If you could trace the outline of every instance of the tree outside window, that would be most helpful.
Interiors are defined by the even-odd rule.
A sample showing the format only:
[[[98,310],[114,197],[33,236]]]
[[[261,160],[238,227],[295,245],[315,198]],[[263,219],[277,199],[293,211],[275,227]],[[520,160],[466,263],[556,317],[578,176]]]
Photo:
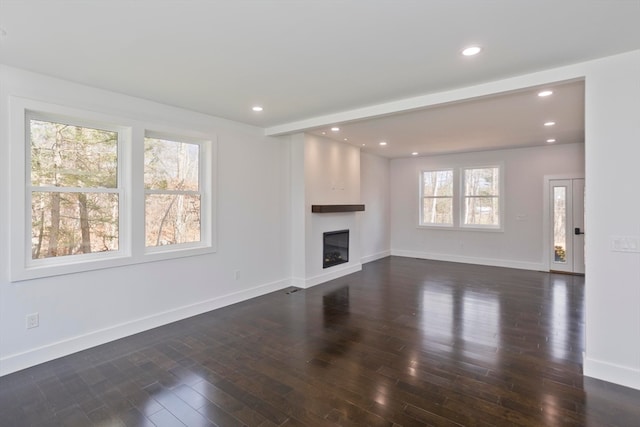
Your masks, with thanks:
[[[144,145],[144,157],[145,161],[144,174],[145,196],[145,241],[146,247],[156,247],[197,242],[201,242],[201,186],[199,181],[200,171],[200,145],[196,143],[189,143],[164,139],[146,137]]]

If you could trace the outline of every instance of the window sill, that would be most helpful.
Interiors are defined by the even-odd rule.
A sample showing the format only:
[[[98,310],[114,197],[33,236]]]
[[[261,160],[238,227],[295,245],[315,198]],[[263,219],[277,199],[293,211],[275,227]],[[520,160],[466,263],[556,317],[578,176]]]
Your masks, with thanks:
[[[76,258],[67,261],[51,259],[43,261],[51,261],[36,265],[12,268],[11,282],[19,282],[29,280],[72,274],[88,272],[110,268],[114,268],[159,261],[168,260],[214,253],[216,252],[216,248],[212,246],[201,247],[176,248],[169,250],[158,251],[138,256],[132,256],[120,253],[107,254],[99,259],[93,258],[80,260]]]
[[[424,225],[420,224],[416,226],[417,229],[430,230],[460,231],[467,232],[478,232],[501,233],[505,231],[503,227],[496,228],[484,227],[475,227],[467,226],[459,227],[461,226],[439,225]]]

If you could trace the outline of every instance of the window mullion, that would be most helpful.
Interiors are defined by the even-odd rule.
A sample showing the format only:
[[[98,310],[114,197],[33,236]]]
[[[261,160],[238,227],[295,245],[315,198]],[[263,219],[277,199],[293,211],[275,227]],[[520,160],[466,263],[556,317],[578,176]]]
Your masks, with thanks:
[[[130,176],[130,181],[127,188],[130,195],[128,199],[130,210],[128,213],[128,217],[131,229],[131,247],[133,259],[142,259],[144,255],[145,237],[145,219],[144,214],[145,208],[144,175],[144,144],[143,144],[145,132],[143,128],[137,127],[133,131],[132,136],[132,140],[128,148],[130,155],[130,165],[128,165]]]
[[[461,176],[464,172],[460,169],[456,169],[454,172],[453,180],[454,182],[453,189],[454,193],[453,196],[452,208],[454,213],[453,218],[454,223],[453,224],[454,228],[459,228],[463,222],[463,198],[464,190],[461,185],[463,185]]]

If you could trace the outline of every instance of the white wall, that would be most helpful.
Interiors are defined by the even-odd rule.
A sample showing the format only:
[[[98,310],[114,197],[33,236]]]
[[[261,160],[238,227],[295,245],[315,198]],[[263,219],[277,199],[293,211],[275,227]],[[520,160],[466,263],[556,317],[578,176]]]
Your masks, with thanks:
[[[586,343],[585,374],[640,389],[640,254],[613,252],[611,242],[613,236],[630,236],[640,240],[640,179],[638,174],[640,157],[640,50],[635,52],[595,61],[588,64],[586,72],[586,179],[587,187],[586,210],[586,313]]]
[[[306,235],[307,209],[305,193],[305,134],[297,134],[291,136],[289,142],[286,144],[289,151],[289,168],[290,172],[289,189],[290,196],[289,213],[291,252],[290,267],[293,286],[306,287]]]
[[[390,163],[389,159],[361,151],[360,158],[360,179],[362,204],[365,204],[365,211],[361,215],[360,230],[361,236],[360,240],[362,263],[372,261],[390,255]]]
[[[359,218],[361,213],[353,212],[320,214],[311,212],[311,204],[360,204],[360,149],[354,146],[313,135],[305,134],[304,165],[306,233],[306,287],[311,286],[361,269],[360,234]],[[346,229],[350,230],[349,262],[326,269],[322,267],[323,232]]]
[[[283,259],[289,244],[284,237],[289,226],[286,220],[288,153],[278,139],[264,137],[261,129],[22,71],[2,66],[0,71],[0,200],[6,201],[0,205],[0,375],[66,354],[169,322],[287,286],[290,278],[289,259]],[[23,182],[10,182],[8,100],[9,95],[18,96],[108,114],[165,123],[169,126],[214,134],[218,136],[217,209],[218,253],[152,263],[148,263],[13,283],[9,282],[8,260],[11,223],[7,201],[12,187],[20,191]],[[25,315],[36,312],[40,314],[40,327],[28,331],[25,327]],[[235,270],[240,270],[239,279],[235,280]]]
[[[393,254],[413,257],[538,270],[543,269],[543,204],[544,176],[571,173],[584,175],[584,144],[566,144],[560,145],[414,158],[391,160],[391,246]],[[504,164],[505,193],[502,201],[505,212],[504,232],[484,231],[452,230],[418,227],[419,211],[419,175],[422,170],[493,164]]]

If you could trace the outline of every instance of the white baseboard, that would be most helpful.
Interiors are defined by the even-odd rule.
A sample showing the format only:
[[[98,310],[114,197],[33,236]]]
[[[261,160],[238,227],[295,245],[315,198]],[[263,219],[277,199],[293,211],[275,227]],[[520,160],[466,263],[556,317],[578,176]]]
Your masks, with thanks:
[[[350,274],[357,272],[362,270],[362,263],[354,263],[356,264],[351,264],[344,267],[334,267],[329,271],[325,273],[312,277],[306,279],[304,288],[309,288],[328,281]]]
[[[365,256],[361,258],[361,264],[363,264],[387,257],[391,255],[391,251],[390,250],[386,250],[386,251],[379,252],[371,255]]]
[[[70,338],[23,352],[0,358],[0,376],[8,374],[80,351],[151,329],[249,299],[282,289],[290,286],[290,280],[281,280],[261,285],[246,290],[225,295],[138,319]]]
[[[302,277],[292,277],[291,280],[291,286],[302,288],[305,288],[306,286],[306,279]]]
[[[583,371],[584,375],[590,377],[640,390],[640,369],[636,369],[589,358],[585,355],[583,358]]]
[[[402,250],[398,249],[391,249],[391,255],[398,256],[432,260],[454,262],[490,266],[511,268],[538,271],[544,271],[544,267],[543,263],[528,262],[522,261],[508,260],[488,258],[472,257],[447,254],[438,254],[422,252]]]

